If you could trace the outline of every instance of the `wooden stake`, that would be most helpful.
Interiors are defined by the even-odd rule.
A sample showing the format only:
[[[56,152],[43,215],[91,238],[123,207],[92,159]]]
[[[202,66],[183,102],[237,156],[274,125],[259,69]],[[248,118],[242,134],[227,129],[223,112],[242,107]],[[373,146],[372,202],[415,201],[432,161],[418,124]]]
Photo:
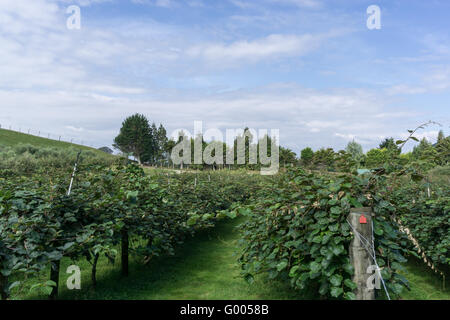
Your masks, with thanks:
[[[355,273],[352,281],[358,285],[355,291],[356,299],[359,300],[375,300],[375,289],[367,289],[367,279],[374,274],[367,273],[368,267],[375,264],[356,233],[353,238],[351,242],[349,250],[350,256],[350,263],[353,265]],[[361,235],[369,242],[368,249],[371,250],[370,246],[372,245],[372,209],[367,207],[365,208],[352,208],[348,217],[348,221],[351,225],[353,229],[357,231]]]

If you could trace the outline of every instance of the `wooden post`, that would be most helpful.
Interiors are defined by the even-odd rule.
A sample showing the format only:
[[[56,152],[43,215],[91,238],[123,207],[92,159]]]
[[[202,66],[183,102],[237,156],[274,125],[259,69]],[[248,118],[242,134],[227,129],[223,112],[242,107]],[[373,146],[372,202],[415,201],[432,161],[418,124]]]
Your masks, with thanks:
[[[127,229],[123,228],[121,234],[122,232],[121,247],[121,258],[122,276],[123,276],[127,277],[129,273],[129,269],[128,265],[129,265],[128,259],[129,241],[128,233]]]
[[[56,299],[58,295],[59,284],[60,264],[60,260],[52,262],[51,261],[50,279],[56,283],[56,286],[53,287],[51,292],[49,296],[49,299],[52,300]]]
[[[97,265],[99,257],[99,253],[98,253],[96,254],[95,254],[92,266],[91,275],[91,279],[93,287],[96,288],[97,282],[96,274],[97,270]]]
[[[8,297],[7,292],[8,278],[4,276],[0,273],[0,296],[1,300],[6,300]]]
[[[355,273],[353,279],[357,286],[355,293],[357,300],[375,300],[375,289],[367,289],[367,281],[370,276],[374,274],[370,273],[367,273],[367,269],[374,263],[371,257],[358,237],[352,229],[354,236],[351,242],[349,250],[350,256],[350,263],[353,265]],[[372,240],[372,209],[367,207],[363,208],[351,208],[348,220],[352,227],[356,231],[369,241],[370,245],[366,245],[370,251],[371,250]]]

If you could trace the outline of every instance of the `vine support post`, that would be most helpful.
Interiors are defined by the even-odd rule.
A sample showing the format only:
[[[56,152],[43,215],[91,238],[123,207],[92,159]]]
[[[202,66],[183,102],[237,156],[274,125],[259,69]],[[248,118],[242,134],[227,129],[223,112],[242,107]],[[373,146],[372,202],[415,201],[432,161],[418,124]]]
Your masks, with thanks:
[[[129,246],[129,240],[128,231],[125,227],[122,231],[121,249],[121,258],[122,276],[128,276],[129,272],[129,265],[128,260],[129,254],[128,256]]]
[[[51,263],[50,274],[50,280],[51,280],[57,284],[53,287],[51,292],[49,296],[49,299],[52,300],[56,299],[58,295],[59,284],[60,266],[60,260],[59,260]]]
[[[97,270],[97,265],[99,257],[99,253],[98,253],[94,255],[94,258],[91,273],[91,278],[93,287],[96,288],[97,282],[96,274]]]
[[[7,289],[8,282],[8,278],[4,276],[0,273],[0,300],[5,300],[8,298]]]
[[[348,221],[351,225],[354,237],[351,241],[349,249],[350,258],[350,262],[354,268],[354,275],[352,280],[358,286],[355,290],[356,300],[375,300],[375,289],[368,287],[369,277],[372,277],[374,261],[371,257],[373,240],[372,219],[373,213],[371,208],[366,207],[364,208],[352,208],[348,217]]]

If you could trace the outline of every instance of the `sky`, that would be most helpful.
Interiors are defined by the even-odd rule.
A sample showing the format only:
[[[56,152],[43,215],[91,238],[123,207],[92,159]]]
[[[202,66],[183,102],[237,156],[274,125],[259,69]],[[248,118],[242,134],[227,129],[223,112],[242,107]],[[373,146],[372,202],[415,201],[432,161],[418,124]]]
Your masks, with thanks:
[[[169,134],[180,128],[193,132],[194,121],[203,121],[203,129],[217,128],[225,134],[226,128],[280,129],[280,144],[298,153],[305,147],[343,149],[350,140],[359,142],[365,151],[377,146],[385,137],[404,138],[408,131],[429,120],[441,123],[421,130],[417,136],[435,142],[439,129],[450,135],[450,18],[450,1],[444,0],[347,0],[76,0],[0,0],[0,126],[8,128],[68,140],[96,147],[111,146],[124,118],[135,113],[141,113],[157,124],[163,123]],[[381,10],[381,29],[371,29],[367,27],[369,5],[377,5]],[[80,7],[80,29],[68,28],[67,21],[74,13],[66,10],[72,5]]]

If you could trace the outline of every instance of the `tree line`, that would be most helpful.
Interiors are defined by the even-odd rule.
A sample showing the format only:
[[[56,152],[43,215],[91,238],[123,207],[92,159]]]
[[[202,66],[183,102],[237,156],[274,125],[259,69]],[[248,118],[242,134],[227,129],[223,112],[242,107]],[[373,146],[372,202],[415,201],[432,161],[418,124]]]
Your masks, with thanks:
[[[221,169],[227,167],[231,169],[244,168],[251,170],[258,170],[261,166],[259,159],[261,144],[267,141],[268,149],[267,151],[270,155],[273,143],[270,137],[266,136],[256,141],[247,127],[242,134],[235,137],[233,145],[229,146],[221,141],[206,142],[201,134],[188,139],[183,132],[179,132],[178,141],[167,137],[167,131],[161,123],[158,127],[155,123],[151,123],[143,114],[134,114],[123,121],[119,134],[114,140],[114,148],[129,156],[134,156],[138,163],[156,166],[174,166],[171,157],[171,151],[183,139],[187,139],[191,146],[191,160],[189,164],[181,164],[180,168],[187,167],[194,169]],[[419,144],[415,146],[412,152],[400,154],[401,150],[394,138],[386,138],[378,146],[364,153],[361,145],[355,141],[349,142],[344,150],[336,151],[332,148],[322,148],[316,151],[309,147],[302,149],[298,157],[291,149],[279,146],[279,163],[281,167],[301,166],[312,169],[321,169],[329,171],[349,171],[356,168],[374,168],[381,167],[393,155],[398,155],[407,163],[416,163],[428,169],[438,165],[443,166],[448,165],[450,158],[450,136],[446,137],[441,129],[436,143],[431,143],[424,138],[420,141],[414,138]],[[222,164],[209,165],[203,162],[199,164],[194,164],[194,145],[199,143],[202,147],[202,151],[212,151],[212,156],[216,156],[214,152],[216,146],[220,143],[223,154],[220,156]],[[238,142],[241,138],[244,142],[245,159],[243,163],[238,161]],[[228,165],[226,160],[227,154],[231,149],[234,153],[234,164]],[[251,159],[251,150],[256,150],[256,164]]]
[[[411,152],[403,153],[394,138],[387,138],[382,141],[377,148],[374,148],[365,153],[361,145],[355,141],[349,142],[344,150],[336,152],[331,148],[324,148],[320,149],[315,152],[309,147],[302,150],[299,161],[300,165],[317,169],[324,168],[330,171],[347,171],[350,167],[355,168],[364,168],[371,169],[381,167],[394,155],[398,155],[404,163],[414,164],[424,169],[430,169],[436,166],[445,166],[449,164],[450,160],[450,136],[446,137],[442,129],[438,135],[437,142],[433,144],[425,138],[421,140],[413,139],[420,143],[415,146]]]
[[[195,137],[188,138],[183,131],[179,131],[177,142],[172,138],[167,138],[167,131],[161,123],[158,128],[155,123],[150,124],[150,122],[143,114],[134,114],[123,121],[122,126],[118,135],[114,140],[113,146],[124,154],[134,157],[139,164],[166,166],[174,165],[171,158],[171,150],[185,138],[190,144],[191,155],[189,163],[181,164],[182,168],[188,166],[193,169],[202,169],[206,168],[221,169],[227,167],[232,168],[243,167],[252,170],[260,169],[261,165],[260,156],[260,150],[263,143],[267,146],[267,153],[271,155],[271,148],[276,142],[266,135],[256,141],[255,137],[251,133],[249,128],[245,128],[242,134],[235,137],[232,147],[221,141],[216,141],[206,142],[202,135],[198,135]],[[210,152],[212,157],[216,157],[215,150],[221,149],[223,154],[218,156],[221,160],[221,164],[207,164],[202,160],[200,164],[194,162],[194,146],[199,144],[202,146],[202,152]],[[295,152],[287,148],[279,147],[279,158],[280,164],[285,166],[297,164],[297,160]],[[238,151],[240,147],[239,140],[243,141],[244,150],[241,150],[245,156],[243,163],[238,161],[239,157]],[[233,152],[233,164],[227,164],[227,152]],[[251,155],[253,151],[256,151],[253,161]],[[214,148],[220,144],[220,148]]]

